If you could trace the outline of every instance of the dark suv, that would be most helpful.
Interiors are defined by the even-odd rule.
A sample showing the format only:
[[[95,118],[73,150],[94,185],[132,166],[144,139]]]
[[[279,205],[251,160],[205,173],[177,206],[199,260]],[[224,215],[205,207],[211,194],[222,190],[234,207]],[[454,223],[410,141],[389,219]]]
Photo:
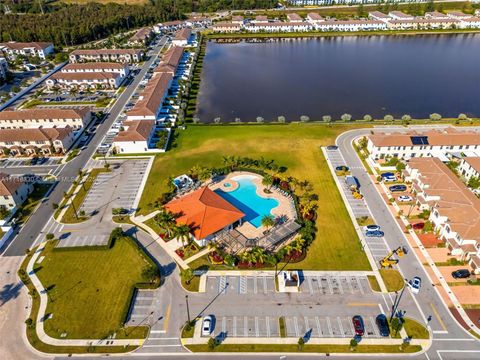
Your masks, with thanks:
[[[389,326],[388,324],[387,317],[383,314],[381,314],[376,317],[376,324],[379,330],[381,336],[386,337],[388,337],[390,334]]]
[[[458,269],[460,270],[453,271],[451,275],[452,275],[452,277],[456,279],[461,278],[466,278],[470,277],[470,271],[467,269]]]
[[[394,186],[390,186],[389,189],[392,192],[402,192],[407,190],[407,186],[405,185],[392,185]]]

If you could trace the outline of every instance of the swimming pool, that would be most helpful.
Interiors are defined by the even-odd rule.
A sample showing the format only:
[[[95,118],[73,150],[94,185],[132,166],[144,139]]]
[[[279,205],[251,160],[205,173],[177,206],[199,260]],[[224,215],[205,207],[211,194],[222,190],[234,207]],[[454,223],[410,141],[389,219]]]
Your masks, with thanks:
[[[271,210],[278,206],[279,202],[275,199],[269,198],[264,198],[257,195],[257,186],[252,182],[253,177],[246,175],[248,176],[238,176],[233,179],[239,184],[238,188],[230,192],[226,192],[220,189],[215,190],[215,192],[234,206],[246,214],[246,216],[242,219],[249,222],[258,229],[261,225],[261,220],[266,215],[271,215]]]

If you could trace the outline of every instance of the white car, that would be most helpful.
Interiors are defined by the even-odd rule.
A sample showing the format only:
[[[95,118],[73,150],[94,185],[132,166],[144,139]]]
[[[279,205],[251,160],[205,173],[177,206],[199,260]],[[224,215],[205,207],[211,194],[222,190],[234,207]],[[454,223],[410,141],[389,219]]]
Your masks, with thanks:
[[[400,202],[409,202],[413,201],[413,198],[410,196],[406,195],[402,195],[397,198],[397,200]]]
[[[208,315],[203,318],[202,327],[202,336],[210,336],[210,335],[212,331],[212,324],[213,320],[211,316]]]
[[[413,294],[418,294],[420,290],[421,285],[421,281],[420,277],[414,277],[413,279],[409,281],[409,285]]]

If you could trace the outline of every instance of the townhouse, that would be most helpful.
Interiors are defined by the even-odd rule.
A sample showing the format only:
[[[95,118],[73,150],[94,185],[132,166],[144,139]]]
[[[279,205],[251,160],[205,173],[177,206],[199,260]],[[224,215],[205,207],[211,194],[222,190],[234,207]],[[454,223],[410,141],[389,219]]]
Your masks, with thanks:
[[[464,20],[468,19],[473,16],[472,15],[463,13],[464,12],[458,11],[451,11],[446,13],[446,15],[450,18],[460,20]]]
[[[394,30],[419,29],[450,29],[461,26],[461,21],[456,19],[448,18],[446,19],[420,18],[418,19],[410,19],[392,20],[388,22],[388,28]]]
[[[307,20],[308,21],[314,24],[318,23],[316,22],[321,22],[325,20],[322,16],[317,13],[315,13],[311,12],[313,13],[308,13],[306,18]]]
[[[122,126],[123,128],[115,137],[113,141],[113,147],[117,153],[138,153],[147,152],[152,145],[151,143],[155,133],[155,120],[134,120],[132,121],[125,121]]]
[[[47,79],[46,83],[48,90],[57,87],[61,89],[70,89],[75,88],[80,90],[93,89],[98,89],[111,90],[116,89],[120,86],[124,79],[122,75],[118,73],[96,72],[77,72],[73,73],[69,72],[57,72]]]
[[[192,30],[189,28],[184,28],[180,30],[178,30],[175,34],[175,36],[172,40],[172,44],[175,46],[187,46],[191,44],[192,42]]]
[[[211,28],[213,32],[227,33],[231,33],[238,32],[243,28],[240,24],[236,24],[231,22],[220,22],[218,23],[214,23]]]
[[[468,180],[473,177],[474,178],[480,178],[480,157],[465,157],[461,159],[460,164],[457,170],[463,176]]]
[[[78,63],[68,64],[61,69],[61,72],[66,73],[75,73],[96,72],[117,73],[124,77],[129,76],[129,69],[128,65],[124,63],[106,62],[95,62],[93,63]]]
[[[76,109],[39,109],[33,109],[17,110],[13,111],[9,110],[0,111],[0,129],[25,129],[42,127],[43,128],[59,128],[68,127],[75,131],[85,128],[89,124],[92,119],[92,115],[90,109],[86,107],[82,108]]]
[[[7,77],[8,67],[8,63],[6,59],[2,57],[0,57],[0,80],[5,80]]]
[[[257,15],[254,19],[249,22],[253,23],[257,23],[259,22],[261,23],[268,22],[268,17],[263,15]]]
[[[37,128],[15,129],[0,129],[0,154],[7,156],[29,156],[37,154],[42,154],[46,155],[55,154],[64,154],[71,146],[75,139],[75,134],[72,128],[68,126],[60,128]]]
[[[76,50],[69,54],[69,59],[71,63],[86,62],[121,62],[130,63],[139,62],[143,60],[145,54],[143,50],[139,49],[90,49],[88,50]]]
[[[27,181],[22,177],[11,176],[4,173],[0,173],[0,208],[6,210],[12,215],[24,202],[28,197],[28,196],[33,190],[33,186],[31,182]]]
[[[405,172],[407,181],[411,181],[413,191],[416,196],[417,205],[421,209],[430,209],[430,219],[439,238],[445,242],[452,255],[457,256],[464,260],[468,261],[475,273],[480,274],[480,201],[439,158],[415,158],[407,162]]]
[[[172,46],[164,53],[160,62],[158,66],[154,69],[154,73],[160,73],[162,72],[169,73],[174,76],[183,57],[184,51],[183,47],[177,46]]]
[[[396,157],[403,159],[408,159],[418,157],[438,157],[445,160],[447,154],[452,153],[460,153],[464,151],[480,149],[480,134],[472,131],[462,131],[452,128],[447,128],[443,130],[431,130],[423,132],[415,131],[410,131],[402,134],[394,133],[375,132],[367,137],[367,149],[371,160],[375,161],[381,159]]]
[[[471,18],[461,20],[460,28],[480,28],[480,17],[469,17]]]
[[[387,25],[385,22],[377,20],[326,20],[328,21],[319,22],[315,24],[315,28],[320,31],[362,31],[383,30],[387,29]]]
[[[5,43],[0,43],[0,49],[8,58],[13,59],[17,57],[15,56],[21,55],[29,57],[32,56],[37,56],[41,59],[45,59],[47,55],[54,52],[54,47],[52,43],[48,42],[9,42]]]
[[[245,30],[249,32],[303,32],[310,31],[314,28],[312,24],[308,22],[269,22],[263,23],[257,22],[259,23],[250,23],[245,26]]]
[[[295,22],[299,23],[304,21],[303,20],[301,16],[300,16],[296,13],[289,13],[285,16],[287,16],[287,21],[290,22]]]
[[[148,27],[144,27],[144,28],[139,29],[134,35],[129,38],[128,44],[133,45],[145,46],[149,43],[153,36],[153,32],[152,29]]]
[[[390,20],[391,20],[390,16],[386,14],[379,11],[373,11],[368,13],[368,17],[371,19],[386,22]]]
[[[396,20],[414,20],[415,17],[411,15],[404,13],[400,11],[390,11],[389,14],[388,14],[391,19]]]
[[[178,29],[180,29],[186,26],[186,22],[180,20],[176,20],[174,21],[170,21],[162,23],[159,23],[153,26],[153,29],[155,33],[161,33],[170,31],[174,31]]]
[[[243,25],[245,21],[243,16],[233,16],[231,20],[232,23],[236,24]]]
[[[449,19],[449,16],[443,13],[437,11],[433,11],[431,12],[426,12],[424,15],[425,18],[430,19]]]

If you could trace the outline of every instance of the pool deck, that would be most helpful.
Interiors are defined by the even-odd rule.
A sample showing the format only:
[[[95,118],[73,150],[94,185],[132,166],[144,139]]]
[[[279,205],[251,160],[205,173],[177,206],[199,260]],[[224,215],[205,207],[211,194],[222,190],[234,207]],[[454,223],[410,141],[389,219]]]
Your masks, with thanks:
[[[236,190],[239,186],[235,179],[236,177],[245,176],[252,178],[252,182],[256,185],[256,192],[259,197],[270,199],[274,199],[278,201],[279,205],[271,210],[271,214],[276,218],[286,216],[289,220],[293,220],[297,218],[295,207],[293,200],[278,192],[272,189],[270,195],[264,192],[265,187],[262,183],[262,178],[260,175],[248,172],[234,172],[229,174],[222,180],[209,186],[211,190],[221,189],[222,191],[229,192]],[[266,230],[262,227],[257,228],[248,222],[244,222],[242,225],[235,228],[246,237],[250,239],[260,238],[264,235],[262,231]],[[225,187],[224,183],[230,183],[231,187]]]

